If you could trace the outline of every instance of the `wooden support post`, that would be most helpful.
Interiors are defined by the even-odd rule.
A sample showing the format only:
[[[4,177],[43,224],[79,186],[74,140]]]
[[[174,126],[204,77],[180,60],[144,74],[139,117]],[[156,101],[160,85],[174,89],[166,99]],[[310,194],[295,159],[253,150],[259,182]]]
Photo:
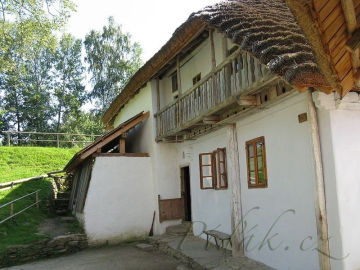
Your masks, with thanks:
[[[126,153],[125,146],[126,141],[125,137],[120,137],[119,144],[119,153]]]
[[[213,34],[214,30],[212,29],[210,29],[209,32],[210,45],[211,55],[212,71],[214,72],[216,68],[216,63],[215,52],[214,41]]]
[[[160,82],[159,78],[156,78],[156,87],[157,103],[157,112],[159,112],[161,107],[160,104]]]
[[[231,94],[231,70],[232,60],[225,68],[225,81],[227,96],[230,96]],[[224,34],[222,38],[223,56],[223,62],[228,56],[228,45],[227,38]],[[235,75],[235,70],[234,73]]]
[[[232,206],[231,208],[232,212],[231,216],[232,238],[232,250],[233,256],[240,256],[244,254],[244,246],[243,221],[242,216],[243,218],[241,199],[240,169],[239,160],[239,154],[237,137],[236,124],[231,124],[228,129],[229,143],[229,150],[228,152],[229,156],[228,177],[229,185],[231,193],[231,202]]]
[[[315,173],[315,206],[316,220],[318,239],[318,248],[320,252],[318,250],[319,261],[320,265],[320,269],[325,270],[331,269],[330,262],[330,255],[328,237],[328,225],[327,221],[326,200],[324,182],[322,161],[320,140],[318,124],[317,115],[316,109],[314,104],[311,91],[307,91],[308,107],[308,111],[309,121],[311,129],[311,134],[313,154],[314,165]]]
[[[11,144],[11,138],[10,133],[7,133],[8,145],[9,147]]]
[[[182,93],[181,81],[180,66],[180,55],[177,55],[176,62],[177,77],[178,91],[178,96],[181,97]]]
[[[212,29],[209,30],[210,47],[211,59],[212,67],[211,71],[213,72],[212,79],[213,90],[214,98],[215,103],[217,103],[217,99],[218,95],[216,77],[215,73],[214,73],[216,69],[216,64],[215,51],[213,35],[214,30]]]

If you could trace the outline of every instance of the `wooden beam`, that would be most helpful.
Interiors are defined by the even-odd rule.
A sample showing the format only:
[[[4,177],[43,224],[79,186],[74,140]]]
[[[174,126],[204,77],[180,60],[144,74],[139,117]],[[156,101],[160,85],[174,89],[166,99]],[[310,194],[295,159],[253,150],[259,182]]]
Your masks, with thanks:
[[[241,96],[237,98],[237,101],[238,105],[243,106],[257,106],[258,104],[257,97],[255,96],[250,95],[246,96]]]
[[[208,116],[204,117],[202,122],[205,124],[214,124],[220,121],[220,117],[217,115],[211,115],[213,116]]]
[[[95,153],[91,156],[96,157],[149,157],[149,154],[147,153],[103,153],[97,154],[99,153]]]
[[[317,247],[320,251],[318,251],[320,269],[325,270],[330,269],[330,254],[328,238],[328,225],[327,220],[326,199],[324,181],[322,160],[320,140],[318,124],[317,115],[316,109],[313,100],[311,91],[308,91],[307,93],[309,124],[310,122],[311,132],[312,147],[315,175],[315,208],[316,220],[318,239],[318,243]]]
[[[229,143],[228,150],[228,156],[229,166],[227,166],[228,170],[228,182],[231,193],[231,226],[233,234],[232,239],[232,252],[234,257],[244,255],[244,235],[243,218],[241,196],[240,172],[239,153],[238,146],[236,124],[231,124],[228,129]]]
[[[351,37],[350,38],[346,43],[346,49],[347,49],[351,52],[355,51],[356,49],[360,48],[360,27],[353,32]]]
[[[182,94],[181,80],[180,67],[180,55],[177,55],[176,62],[177,77],[178,91],[178,96],[180,97]]]
[[[213,34],[214,30],[212,29],[209,30],[210,47],[211,58],[212,68],[212,72],[214,72],[216,68],[216,64],[215,51],[214,41]]]
[[[355,31],[357,25],[357,21],[356,16],[354,4],[352,0],[341,0],[341,3],[345,18],[347,29],[350,35],[351,34]]]

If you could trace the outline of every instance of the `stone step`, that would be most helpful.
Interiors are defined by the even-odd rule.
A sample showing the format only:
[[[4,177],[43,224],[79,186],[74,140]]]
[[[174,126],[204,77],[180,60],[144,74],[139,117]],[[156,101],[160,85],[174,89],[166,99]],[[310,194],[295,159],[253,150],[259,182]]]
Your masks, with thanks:
[[[58,192],[57,195],[57,199],[69,199],[70,197],[70,192]]]

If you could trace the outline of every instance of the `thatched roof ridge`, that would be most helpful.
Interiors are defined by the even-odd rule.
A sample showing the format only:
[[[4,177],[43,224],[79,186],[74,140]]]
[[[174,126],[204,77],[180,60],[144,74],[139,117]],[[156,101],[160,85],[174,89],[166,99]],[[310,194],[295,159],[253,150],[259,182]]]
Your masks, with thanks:
[[[296,18],[284,0],[227,0],[211,6],[206,7],[198,12],[191,14],[187,21],[176,30],[170,40],[141,68],[136,72],[120,95],[113,102],[103,117],[104,125],[109,125],[122,107],[136,92],[140,88],[155,75],[157,71],[161,68],[178,53],[187,41],[191,40],[201,27],[205,25],[215,28],[224,33],[244,50],[249,52],[263,63],[274,73],[280,76],[291,84],[299,88],[308,86],[329,88],[329,84],[319,69],[313,49],[299,25]]]

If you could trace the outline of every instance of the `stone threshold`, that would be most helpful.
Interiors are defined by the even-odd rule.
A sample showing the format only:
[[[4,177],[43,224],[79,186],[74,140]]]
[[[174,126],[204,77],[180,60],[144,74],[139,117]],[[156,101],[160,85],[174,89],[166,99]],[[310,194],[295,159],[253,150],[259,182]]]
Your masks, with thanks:
[[[226,250],[218,249],[210,243],[208,249],[205,249],[206,245],[206,241],[198,237],[188,235],[184,241],[184,236],[161,235],[152,237],[148,240],[160,251],[178,259],[191,268],[197,270],[233,270],[242,269],[251,270],[249,269],[258,270],[268,270],[272,268],[243,256],[239,257],[232,257],[230,250]]]

